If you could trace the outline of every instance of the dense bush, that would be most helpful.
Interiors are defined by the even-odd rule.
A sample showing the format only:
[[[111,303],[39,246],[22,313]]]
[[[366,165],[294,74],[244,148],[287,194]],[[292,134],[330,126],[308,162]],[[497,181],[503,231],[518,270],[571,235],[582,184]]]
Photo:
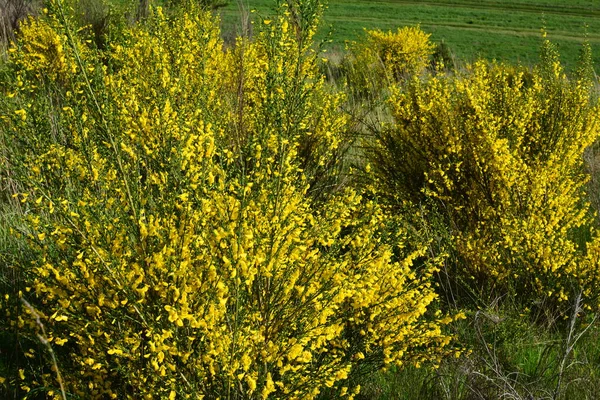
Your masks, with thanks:
[[[421,30],[419,26],[398,28],[396,32],[389,31],[385,32],[378,30],[366,30],[364,39],[351,45],[344,66],[350,90],[363,95],[367,93],[373,94],[394,82],[400,81],[414,75],[421,75],[429,64],[435,48],[434,44],[429,41],[430,35]]]
[[[390,102],[395,121],[392,127],[381,134],[371,157],[380,191],[398,211],[406,202],[421,205],[430,221],[434,212],[442,216],[455,256],[452,280],[467,282],[485,299],[513,292],[526,306],[545,304],[551,309],[581,290],[587,290],[589,306],[595,296],[590,287],[596,279],[590,271],[598,270],[583,260],[589,233],[591,211],[585,200],[584,186],[588,178],[583,167],[583,151],[598,138],[598,107],[590,95],[589,64],[581,66],[579,78],[568,79],[561,67],[552,45],[546,41],[543,51],[544,57],[540,67],[532,70],[478,62],[462,73],[411,80],[407,85],[394,88]]]
[[[130,28],[119,42],[108,43],[105,52],[87,47],[56,8],[45,19],[29,21],[12,51],[0,114],[7,155],[2,178],[17,180],[22,187],[17,196],[26,209],[26,226],[18,230],[29,243],[28,253],[35,261],[16,265],[25,276],[28,288],[21,294],[34,306],[57,361],[67,393],[84,398],[268,398],[312,398],[325,388],[348,398],[360,389],[347,379],[356,372],[391,365],[436,363],[451,339],[440,330],[451,318],[423,317],[436,296],[429,280],[437,265],[423,259],[425,245],[409,246],[404,229],[398,237],[381,239],[387,221],[377,204],[339,183],[339,150],[343,144],[346,117],[336,110],[340,95],[329,93],[317,68],[318,55],[310,46],[320,9],[319,3],[307,1],[281,7],[278,16],[261,22],[262,30],[254,42],[240,39],[234,48],[224,51],[215,17],[192,6],[168,18],[157,8],[145,24]],[[10,382],[26,390],[58,387],[56,370],[37,348],[24,346],[23,352],[40,361],[18,371]],[[5,326],[19,326],[21,344],[34,343],[40,326],[3,299]]]

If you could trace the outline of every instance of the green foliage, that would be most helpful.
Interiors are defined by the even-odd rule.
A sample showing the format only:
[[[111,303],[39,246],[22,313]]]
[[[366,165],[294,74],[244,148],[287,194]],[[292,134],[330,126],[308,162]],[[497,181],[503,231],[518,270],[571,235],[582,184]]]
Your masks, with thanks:
[[[214,9],[226,6],[229,2],[226,0],[196,0],[196,2],[201,8],[210,9]],[[181,5],[182,1],[180,0],[171,0],[167,3],[169,3],[173,5]]]
[[[520,306],[507,300],[501,306],[497,303],[468,314],[466,319],[453,325],[454,333],[460,342],[471,350],[467,356],[458,358],[447,358],[437,369],[407,368],[399,371],[392,369],[369,376],[362,384],[364,388],[357,399],[393,399],[418,400],[441,399],[445,400],[500,399],[507,398],[523,400],[534,398],[545,398],[577,400],[597,398],[600,392],[598,345],[599,326],[593,319],[584,319],[571,315],[567,323],[551,328],[532,323],[533,314],[519,311]],[[571,330],[570,324],[574,316],[575,322]],[[568,346],[572,346],[572,351],[567,353]],[[560,376],[561,384],[557,387]]]
[[[445,41],[443,41],[435,45],[434,51],[432,55],[432,61],[431,65],[434,70],[439,71],[445,70],[446,71],[454,71],[456,68],[456,63],[454,57],[450,48]]]

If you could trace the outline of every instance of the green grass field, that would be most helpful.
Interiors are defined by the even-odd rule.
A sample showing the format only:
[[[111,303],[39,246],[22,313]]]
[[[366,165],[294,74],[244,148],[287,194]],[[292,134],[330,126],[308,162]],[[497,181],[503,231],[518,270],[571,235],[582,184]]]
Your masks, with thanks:
[[[528,65],[537,61],[542,26],[546,29],[551,40],[558,44],[563,62],[568,68],[572,67],[579,51],[579,46],[586,34],[592,45],[595,63],[600,63],[600,2],[592,0],[511,0],[507,1],[493,0],[439,0],[433,1],[399,0],[330,0],[321,33],[322,38],[330,30],[333,38],[332,49],[343,49],[345,42],[359,39],[364,28],[395,29],[402,26],[420,24],[423,29],[432,34],[432,40],[436,42],[446,41],[458,60],[471,61],[479,57],[521,63]],[[274,3],[272,0],[231,0],[225,8],[221,9],[224,31],[235,31],[240,26],[240,10],[258,10],[253,16],[270,14]]]

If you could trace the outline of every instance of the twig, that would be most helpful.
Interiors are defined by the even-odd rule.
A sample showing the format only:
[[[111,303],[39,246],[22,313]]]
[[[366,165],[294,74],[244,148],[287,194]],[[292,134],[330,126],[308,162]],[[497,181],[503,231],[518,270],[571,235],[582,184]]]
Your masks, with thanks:
[[[565,345],[565,350],[561,360],[557,379],[557,383],[552,398],[556,400],[559,395],[567,360],[574,349],[575,346],[580,339],[590,328],[596,320],[596,315],[594,315],[592,320],[582,331],[577,334],[575,332],[576,323],[578,315],[582,310],[581,304],[582,300],[582,295],[580,292],[576,298],[572,316],[570,321],[568,333]]]
[[[57,379],[59,383],[63,400],[67,400],[66,394],[62,378],[60,372],[55,354],[47,337],[44,326],[41,321],[40,316],[35,310],[29,302],[23,298],[21,298],[22,303],[27,307],[33,316],[42,333],[37,335],[42,344],[46,346],[52,358],[53,364],[55,370],[57,375]]]

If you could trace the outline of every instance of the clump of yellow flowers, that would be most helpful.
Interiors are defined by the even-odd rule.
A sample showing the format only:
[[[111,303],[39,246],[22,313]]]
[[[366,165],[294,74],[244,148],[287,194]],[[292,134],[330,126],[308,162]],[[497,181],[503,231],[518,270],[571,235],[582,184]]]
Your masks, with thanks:
[[[355,190],[339,185],[325,193],[324,187],[335,181],[336,153],[343,146],[346,117],[337,110],[341,96],[329,92],[315,62],[320,58],[310,45],[321,8],[308,1],[282,7],[272,20],[264,20],[256,40],[239,39],[234,47],[225,51],[214,16],[191,6],[168,17],[157,7],[145,24],[131,27],[103,53],[87,47],[67,23],[59,3],[44,19],[28,21],[10,57],[15,80],[3,91],[7,96],[0,117],[16,153],[9,158],[22,189],[17,196],[27,210],[27,227],[20,233],[28,238],[35,261],[23,266],[30,284],[23,294],[36,308],[57,358],[67,392],[81,398],[219,398],[223,399],[314,398],[325,389],[349,399],[360,391],[348,378],[359,368],[437,362],[451,339],[440,330],[452,317],[423,317],[436,296],[430,282],[436,263],[422,262],[426,247],[405,245],[406,231],[393,241],[380,239],[387,221],[377,203]],[[51,368],[22,379],[24,390],[37,386],[59,387]],[[10,321],[32,337],[37,325],[23,316]]]
[[[585,255],[592,213],[585,199],[584,188],[588,178],[583,167],[583,153],[599,136],[598,106],[592,97],[590,75],[584,57],[577,76],[569,79],[562,69],[552,43],[545,41],[541,65],[533,70],[524,68],[478,62],[457,75],[439,75],[425,79],[415,79],[405,86],[393,89],[390,101],[395,119],[394,126],[382,134],[373,158],[382,192],[386,194],[391,204],[401,204],[401,200],[423,205],[431,212],[440,213],[450,234],[456,265],[452,279],[469,283],[485,299],[511,292],[525,305],[542,304],[555,312],[557,306],[569,306],[566,300],[581,292],[585,293],[588,306],[596,306],[597,255]]]
[[[409,26],[398,28],[396,32],[390,31],[386,32],[378,30],[366,30],[367,37],[361,48],[361,52],[375,64],[378,60],[390,75],[396,79],[398,79],[404,75],[410,75],[422,73],[429,63],[429,57],[433,54],[434,46],[429,39],[431,35],[421,30],[419,26]]]
[[[365,30],[365,37],[360,41],[351,43],[349,47],[349,56],[345,61],[344,66],[351,90],[362,94],[369,93],[373,94],[395,82],[403,80],[415,75],[421,75],[429,64],[435,47],[430,40],[431,35],[421,30],[419,26],[408,26],[396,29],[398,31]]]

